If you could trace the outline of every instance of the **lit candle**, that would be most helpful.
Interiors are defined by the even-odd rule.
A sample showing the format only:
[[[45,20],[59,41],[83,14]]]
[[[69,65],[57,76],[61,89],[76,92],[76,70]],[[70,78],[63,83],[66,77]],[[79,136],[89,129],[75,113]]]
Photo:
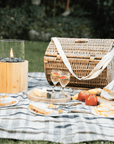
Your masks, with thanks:
[[[12,48],[11,47],[10,54],[10,58],[13,58],[14,57]]]

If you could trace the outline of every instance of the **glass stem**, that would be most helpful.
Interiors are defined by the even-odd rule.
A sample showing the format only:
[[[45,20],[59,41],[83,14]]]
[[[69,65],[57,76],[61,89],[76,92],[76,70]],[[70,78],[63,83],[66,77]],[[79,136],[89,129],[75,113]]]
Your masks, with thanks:
[[[54,93],[55,89],[55,85],[56,87],[55,83],[53,87],[52,93]]]
[[[62,92],[64,95],[64,87],[62,87]]]

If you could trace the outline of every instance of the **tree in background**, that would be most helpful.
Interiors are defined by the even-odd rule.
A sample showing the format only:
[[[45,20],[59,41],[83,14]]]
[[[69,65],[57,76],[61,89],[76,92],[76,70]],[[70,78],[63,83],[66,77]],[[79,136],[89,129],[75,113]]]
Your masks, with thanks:
[[[90,13],[92,14],[90,15],[93,22],[94,22],[94,26],[95,32],[96,37],[103,38],[114,38],[114,34],[113,36],[114,30],[114,1],[112,0],[93,0],[91,1],[87,0],[87,5],[85,6],[85,10],[86,10]]]
[[[71,0],[41,0],[41,1],[40,5],[33,5],[30,0],[17,0],[14,2],[11,0],[0,0],[0,20],[1,18],[0,25],[0,36],[2,35],[6,38],[19,38],[28,39],[26,35],[29,30],[31,29],[40,30],[44,31],[51,32],[58,36],[76,37],[78,32],[81,31],[86,28],[92,28],[93,37],[104,38],[113,38],[114,28],[113,29],[114,21],[114,1],[112,0],[75,0],[77,1]],[[67,13],[65,18],[65,16],[64,15],[65,11]],[[83,37],[83,34],[78,36]],[[91,21],[92,23],[89,22]]]
[[[69,8],[70,0],[67,0],[66,7],[66,9],[64,13],[62,13],[62,16],[66,16],[70,15],[70,9]]]

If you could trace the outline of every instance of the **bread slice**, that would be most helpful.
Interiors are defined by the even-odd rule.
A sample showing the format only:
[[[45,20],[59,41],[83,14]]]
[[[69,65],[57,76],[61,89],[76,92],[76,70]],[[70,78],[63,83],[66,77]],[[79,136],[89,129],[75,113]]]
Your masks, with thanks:
[[[94,88],[96,89],[92,89],[88,90],[90,94],[100,95],[102,91],[102,89],[98,88]]]
[[[112,91],[106,88],[103,88],[103,90],[113,95],[114,95],[114,91]]]
[[[78,98],[78,93],[76,94],[72,97],[72,100],[77,100]]]
[[[44,106],[45,107],[41,106],[40,108],[40,105],[36,106],[32,104],[29,104],[29,109],[35,112],[40,114],[49,115],[55,112],[52,110],[50,110]]]

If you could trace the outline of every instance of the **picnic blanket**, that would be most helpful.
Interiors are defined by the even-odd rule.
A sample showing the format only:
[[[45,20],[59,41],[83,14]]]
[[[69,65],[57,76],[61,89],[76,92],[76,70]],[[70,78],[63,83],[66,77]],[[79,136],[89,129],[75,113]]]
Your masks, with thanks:
[[[67,143],[75,143],[87,141],[104,140],[114,141],[114,120],[113,118],[109,118],[97,116],[92,114],[82,113],[67,113],[67,114],[54,117],[48,116],[33,115],[28,109],[28,105],[31,101],[27,98],[26,93],[26,91],[23,92],[14,94],[8,94],[8,97],[10,97],[18,99],[18,104],[12,107],[11,105],[8,109],[6,108],[0,108],[0,138],[6,138],[24,140],[41,140],[57,142],[66,144]],[[36,72],[38,73],[29,73],[28,76],[28,90],[30,90],[36,87],[39,87],[52,88],[48,83],[45,77],[45,73]],[[77,110],[87,111],[91,111],[92,107],[90,106],[85,106],[85,104],[81,104],[83,105],[79,105],[70,107],[70,109]],[[74,94],[70,91],[71,90],[66,88],[65,91],[67,91],[72,97],[73,95]],[[81,90],[74,90],[75,94]],[[3,95],[5,94],[0,94]]]

